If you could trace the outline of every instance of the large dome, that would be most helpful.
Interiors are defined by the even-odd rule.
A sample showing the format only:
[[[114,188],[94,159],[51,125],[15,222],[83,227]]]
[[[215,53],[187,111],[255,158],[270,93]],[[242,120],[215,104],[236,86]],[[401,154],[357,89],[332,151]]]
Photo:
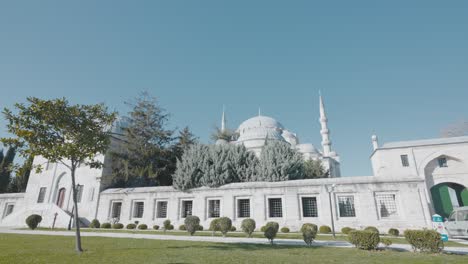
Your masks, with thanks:
[[[247,149],[251,149],[258,153],[260,152],[264,144],[266,139],[271,140],[277,140],[284,141],[284,138],[282,137],[283,127],[279,122],[274,119],[270,117],[262,116],[258,116],[249,119],[243,122],[239,127],[237,131],[239,133],[239,137],[236,142],[243,144]]]

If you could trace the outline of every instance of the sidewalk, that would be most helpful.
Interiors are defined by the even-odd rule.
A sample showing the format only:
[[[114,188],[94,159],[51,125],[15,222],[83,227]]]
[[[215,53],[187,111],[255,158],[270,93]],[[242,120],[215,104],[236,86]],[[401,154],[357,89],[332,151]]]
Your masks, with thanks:
[[[124,238],[142,239],[165,240],[188,241],[210,242],[215,243],[233,243],[256,244],[268,244],[267,239],[259,238],[239,238],[229,237],[223,238],[224,237],[183,236],[166,235],[144,234],[118,233],[112,233],[90,232],[82,231],[81,234],[84,237],[101,237]],[[60,236],[75,236],[74,232],[70,231],[54,231],[32,230],[20,230],[4,228],[0,228],[0,233],[11,234],[43,235]],[[349,243],[345,241],[314,241],[313,246],[324,247],[347,248],[352,248],[353,246]],[[304,246],[306,244],[303,241],[295,239],[275,239],[275,244],[280,245]],[[446,247],[443,251],[447,253],[468,255],[468,248],[458,247]],[[390,249],[400,251],[412,251],[411,246],[406,244],[394,244],[388,248]]]

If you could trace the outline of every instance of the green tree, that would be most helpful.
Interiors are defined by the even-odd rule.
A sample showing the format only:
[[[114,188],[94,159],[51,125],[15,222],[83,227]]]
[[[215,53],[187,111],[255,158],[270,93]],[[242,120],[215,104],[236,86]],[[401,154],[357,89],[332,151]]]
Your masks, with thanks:
[[[185,128],[180,131],[179,130],[179,135],[177,137],[177,141],[173,148],[174,154],[177,159],[180,159],[182,156],[184,151],[194,144],[198,143],[198,138],[190,131],[189,127],[185,127]]]
[[[21,167],[18,168],[15,173],[15,177],[11,180],[9,187],[9,192],[19,193],[21,192],[25,192],[29,178],[33,165],[34,156],[30,155]]]
[[[238,136],[236,132],[226,128],[225,130],[220,129],[219,127],[215,127],[215,129],[213,133],[211,134],[210,138],[215,142],[218,140],[224,140],[230,142],[228,141],[236,140],[236,139]]]
[[[304,178],[304,164],[303,157],[299,152],[294,149],[287,143],[274,140],[276,141],[267,141],[261,152],[259,166],[258,175],[256,181],[282,181],[300,179]]]
[[[329,171],[324,168],[321,160],[315,160],[309,159],[311,160],[306,160],[304,163],[304,179],[305,179],[327,178],[329,175]]]
[[[172,184],[172,175],[175,169],[176,163],[174,158],[173,143],[174,143],[173,130],[166,129],[169,117],[169,114],[160,106],[155,98],[146,93],[142,93],[134,103],[126,102],[132,108],[125,120],[128,126],[124,129],[125,140],[118,153],[113,153],[114,159],[114,185],[121,187],[133,187],[155,185],[165,186]]]
[[[4,193],[8,191],[8,187],[10,183],[11,179],[11,172],[13,171],[14,167],[14,166],[13,162],[16,155],[16,149],[14,146],[10,146],[7,151],[5,155],[4,155],[2,150],[0,157],[0,193]]]
[[[97,158],[98,154],[105,153],[110,143],[110,128],[115,118],[115,113],[108,113],[107,109],[103,104],[91,105],[71,105],[65,98],[49,100],[44,100],[30,96],[27,100],[28,104],[17,103],[15,106],[17,113],[5,108],[3,113],[8,123],[7,130],[17,138],[2,138],[3,144],[20,146],[20,154],[26,157],[31,155],[44,157],[50,162],[62,164],[70,170],[72,185],[72,194],[74,206],[74,218],[76,234],[76,252],[82,252],[76,188],[75,179],[75,172],[79,164],[85,164],[97,169],[103,165]],[[40,166],[35,168],[40,171]]]

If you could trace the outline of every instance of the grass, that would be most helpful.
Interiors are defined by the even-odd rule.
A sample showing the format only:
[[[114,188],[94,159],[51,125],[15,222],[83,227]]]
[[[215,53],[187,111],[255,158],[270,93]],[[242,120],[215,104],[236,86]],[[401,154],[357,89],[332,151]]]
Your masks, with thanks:
[[[128,230],[124,229],[120,230],[110,229],[97,229],[83,228],[81,232],[94,232],[115,233],[119,233],[146,234],[167,235],[186,236],[190,235],[185,231],[167,231],[166,233],[160,230]],[[347,241],[347,236],[342,234],[337,234],[336,239],[335,239],[330,235],[317,234],[316,240],[323,241]],[[283,239],[292,239],[303,240],[302,234],[293,232],[291,233],[278,233],[276,238]],[[391,240],[393,244],[408,244],[405,238],[401,237],[397,237],[385,236],[387,238]],[[459,243],[452,241],[444,242],[445,247],[468,247],[468,245]],[[193,236],[212,236],[212,231],[197,231]],[[245,234],[241,232],[229,232],[226,237],[245,237]],[[254,232],[252,237],[259,238],[265,238],[262,232]],[[58,229],[38,228],[38,230],[53,231],[68,231],[65,229]],[[216,232],[214,236],[220,237],[222,236],[220,232]],[[383,238],[384,236],[380,236]]]
[[[420,254],[404,252],[382,251],[363,251],[355,249],[343,249],[320,247],[280,246],[244,244],[228,244],[178,241],[168,241],[137,239],[117,238],[83,237],[83,247],[85,251],[79,255],[74,251],[74,237],[30,235],[2,234],[0,238],[0,263],[110,263],[114,264],[125,263],[250,263],[389,263],[466,263],[467,256]]]

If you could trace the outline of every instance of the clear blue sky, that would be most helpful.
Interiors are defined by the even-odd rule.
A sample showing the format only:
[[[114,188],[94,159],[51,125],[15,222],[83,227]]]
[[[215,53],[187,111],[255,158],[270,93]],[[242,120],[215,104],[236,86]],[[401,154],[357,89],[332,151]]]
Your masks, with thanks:
[[[1,1],[0,10],[0,107],[9,107],[29,96],[48,98],[65,96],[75,103],[94,103],[103,102],[119,111],[126,111],[123,102],[145,90],[151,92],[172,115],[171,126],[178,127],[188,126],[206,143],[214,126],[219,123],[222,105],[226,105],[230,128],[235,128],[242,121],[256,114],[260,105],[264,114],[275,118],[299,135],[302,141],[320,145],[318,114],[318,89],[322,90],[326,103],[334,148],[342,156],[342,170],[345,175],[370,175],[371,134],[376,133],[382,142],[436,137],[446,125],[468,117],[468,1],[201,1]],[[0,119],[0,136],[5,135],[5,121]]]

